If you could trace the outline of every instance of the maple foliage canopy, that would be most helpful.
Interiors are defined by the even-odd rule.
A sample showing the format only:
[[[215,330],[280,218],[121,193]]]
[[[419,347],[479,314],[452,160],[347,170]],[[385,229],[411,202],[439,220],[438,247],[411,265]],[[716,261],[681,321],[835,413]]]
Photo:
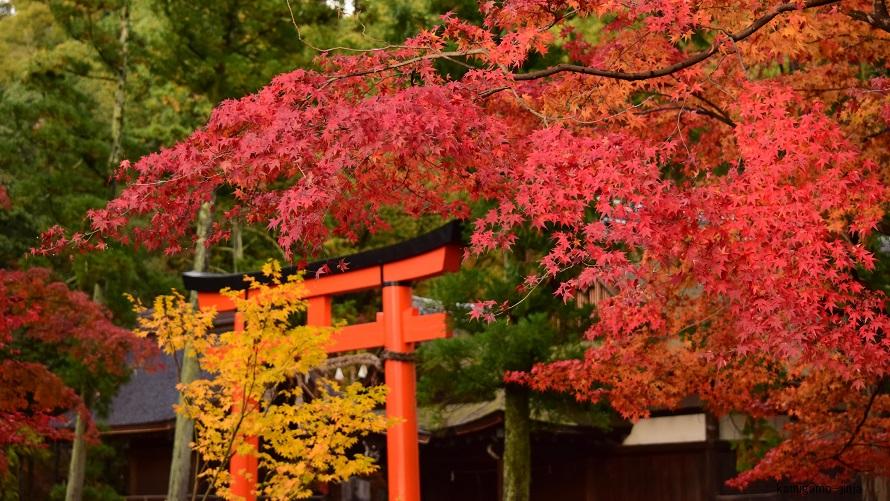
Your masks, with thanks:
[[[493,200],[494,208],[475,223],[472,247],[477,252],[510,246],[515,228],[527,224],[551,235],[553,245],[525,286],[568,274],[556,291],[568,297],[600,280],[618,292],[598,308],[598,321],[588,334],[592,342],[584,358],[545,365],[511,377],[537,388],[573,392],[580,400],[605,398],[624,415],[638,418],[654,407],[676,405],[685,395],[700,395],[711,412],[791,416],[783,441],[737,482],[772,476],[837,483],[858,472],[890,475],[889,394],[890,343],[884,296],[863,287],[856,271],[872,267],[874,258],[862,245],[884,215],[888,161],[890,17],[883,0],[738,1],[728,4],[703,0],[593,1],[509,0],[481,5],[481,27],[451,16],[401,45],[356,52],[328,51],[319,55],[320,71],[299,70],[282,75],[254,95],[221,103],[206,126],[181,143],[121,167],[119,175],[128,187],[104,209],[90,213],[92,232],[66,237],[58,227],[45,235],[48,250],[67,241],[101,247],[109,237],[177,252],[201,204],[221,189],[234,194],[235,206],[222,216],[267,224],[285,249],[317,244],[332,231],[349,236],[359,227],[381,227],[380,208],[397,206],[407,213],[467,217],[472,200]],[[441,71],[445,63],[465,68],[459,76]],[[213,238],[227,236],[219,225]]]
[[[70,290],[64,283],[52,281],[49,269],[33,268],[26,271],[0,269],[0,474],[6,470],[6,451],[9,446],[41,447],[47,439],[71,439],[71,430],[65,427],[69,411],[76,410],[90,423],[90,438],[94,440],[96,432],[85,400],[96,401],[83,395],[83,391],[99,391],[101,387],[97,380],[105,378],[119,379],[126,376],[128,354],[141,360],[148,346],[127,330],[113,324],[105,310],[82,293]]]

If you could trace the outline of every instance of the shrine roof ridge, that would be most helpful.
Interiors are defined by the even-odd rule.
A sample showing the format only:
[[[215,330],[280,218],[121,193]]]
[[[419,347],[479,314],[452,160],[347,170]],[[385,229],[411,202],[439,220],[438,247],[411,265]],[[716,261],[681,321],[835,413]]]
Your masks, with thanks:
[[[447,245],[463,246],[462,233],[462,221],[454,220],[432,231],[399,243],[356,253],[351,255],[329,258],[312,262],[301,268],[297,266],[282,267],[282,274],[284,278],[304,270],[307,276],[311,276],[327,265],[328,269],[323,276],[335,275],[346,272],[383,265],[414,257]],[[218,273],[190,271],[183,273],[183,282],[186,289],[201,292],[215,292],[225,288],[236,290],[244,290],[249,286],[243,277],[248,276],[262,283],[269,281],[260,271],[241,273]],[[340,262],[346,263],[347,269],[341,271]]]

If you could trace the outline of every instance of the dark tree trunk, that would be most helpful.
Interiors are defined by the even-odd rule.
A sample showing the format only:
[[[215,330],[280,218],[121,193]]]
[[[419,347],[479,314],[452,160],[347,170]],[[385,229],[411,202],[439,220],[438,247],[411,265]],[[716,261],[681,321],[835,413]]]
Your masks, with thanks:
[[[174,436],[174,441],[167,497],[167,501],[185,501],[188,496],[188,491],[191,469],[191,451],[190,444],[193,440],[194,432],[194,421],[177,413]],[[193,267],[193,271],[204,271],[207,263],[207,252],[205,244],[210,225],[212,202],[205,202],[200,209],[197,222],[195,251]],[[180,372],[180,383],[185,384],[193,382],[199,375],[199,367],[197,359],[191,354],[188,345],[184,351],[182,366]],[[197,294],[193,292],[191,298],[193,307],[197,308]],[[181,394],[179,405],[183,403]]]
[[[861,480],[862,484],[862,497],[863,501],[890,501],[890,478],[885,477],[867,476],[863,476]]]
[[[505,501],[528,501],[530,497],[531,463],[530,438],[530,419],[529,390],[515,385],[508,385],[505,389],[505,446],[503,460],[503,489]]]

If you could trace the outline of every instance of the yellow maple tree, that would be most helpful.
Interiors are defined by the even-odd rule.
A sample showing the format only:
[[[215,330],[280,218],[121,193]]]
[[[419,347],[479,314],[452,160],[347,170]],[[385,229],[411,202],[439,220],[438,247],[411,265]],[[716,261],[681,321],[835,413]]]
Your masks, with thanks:
[[[236,306],[243,329],[217,333],[213,329],[214,309],[194,310],[186,298],[177,292],[156,298],[151,311],[136,303],[136,310],[141,313],[137,335],[155,337],[160,347],[169,355],[184,350],[193,350],[206,377],[178,387],[186,401],[175,410],[195,420],[197,433],[193,449],[199,453],[205,466],[199,475],[220,495],[228,499],[238,498],[230,490],[229,461],[234,454],[255,454],[262,472],[257,484],[257,493],[274,500],[310,497],[313,482],[334,482],[373,472],[376,468],[372,458],[356,451],[359,440],[370,433],[386,431],[387,419],[375,410],[385,400],[385,386],[365,387],[358,382],[345,385],[312,374],[326,362],[326,347],[334,328],[294,325],[294,316],[306,310],[305,289],[300,276],[291,276],[282,281],[280,265],[272,261],[262,268],[268,283],[262,283],[247,276],[251,297],[245,300],[243,291],[222,291]],[[259,449],[248,437],[263,437]]]

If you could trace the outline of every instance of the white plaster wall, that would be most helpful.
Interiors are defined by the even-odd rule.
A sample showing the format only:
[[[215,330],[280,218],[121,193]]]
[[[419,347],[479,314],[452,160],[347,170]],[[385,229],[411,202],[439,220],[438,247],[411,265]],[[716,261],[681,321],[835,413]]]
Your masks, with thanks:
[[[706,441],[706,424],[705,413],[684,415],[655,417],[642,419],[635,423],[630,434],[625,439],[622,445],[642,445],[672,443],[701,442]]]

